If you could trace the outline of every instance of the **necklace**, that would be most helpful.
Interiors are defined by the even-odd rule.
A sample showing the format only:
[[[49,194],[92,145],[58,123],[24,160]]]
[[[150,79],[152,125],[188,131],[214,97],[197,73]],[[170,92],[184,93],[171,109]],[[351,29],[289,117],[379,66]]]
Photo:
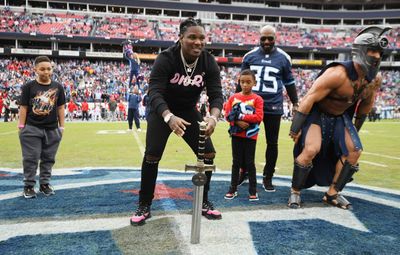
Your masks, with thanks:
[[[196,68],[199,57],[197,58],[196,59],[192,64],[187,64],[187,63],[183,55],[183,52],[181,48],[180,53],[182,62],[183,62],[186,75],[190,77],[191,78],[194,72],[194,71]],[[191,75],[187,74],[190,73],[191,73]]]

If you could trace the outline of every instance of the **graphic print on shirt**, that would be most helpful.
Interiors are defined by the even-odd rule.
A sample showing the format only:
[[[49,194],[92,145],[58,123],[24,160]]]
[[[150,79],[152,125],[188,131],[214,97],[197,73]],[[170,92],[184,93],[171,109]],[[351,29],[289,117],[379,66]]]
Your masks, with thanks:
[[[46,116],[44,115],[49,115],[50,113],[53,109],[56,103],[56,97],[58,90],[59,89],[50,89],[46,91],[39,91],[36,96],[32,99],[32,110],[35,115]]]
[[[251,65],[250,68],[251,70],[256,72],[256,86],[253,87],[253,91],[257,91],[269,93],[277,93],[278,89],[278,83],[276,77],[280,70],[277,68],[271,66],[267,66]]]
[[[232,103],[233,108],[236,104],[240,104],[239,105],[235,107],[238,107],[238,111],[240,108],[240,113],[245,114],[253,114],[255,111],[254,103],[254,99],[249,100],[245,101],[241,101],[240,99],[235,98]]]
[[[192,79],[191,76],[182,75],[179,73],[175,73],[174,77],[170,80],[171,85],[172,84],[176,84],[185,86],[185,87],[190,85],[191,86],[203,87],[204,85],[203,75],[197,74],[199,75],[195,75]]]

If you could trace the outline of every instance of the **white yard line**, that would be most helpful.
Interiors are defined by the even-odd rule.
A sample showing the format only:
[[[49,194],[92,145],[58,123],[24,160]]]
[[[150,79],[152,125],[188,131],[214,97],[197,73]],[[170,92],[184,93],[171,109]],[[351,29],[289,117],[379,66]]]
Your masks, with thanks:
[[[137,143],[142,156],[143,157],[145,152],[145,148],[143,144],[140,139],[136,130],[133,130],[133,134],[135,139]]]
[[[358,161],[361,163],[370,164],[370,165],[382,167],[387,168],[388,166],[386,165],[373,162],[369,161],[361,160]]]
[[[362,154],[370,155],[375,156],[386,158],[398,160],[400,160],[400,157],[390,156],[382,154],[376,153],[367,152],[363,151]]]

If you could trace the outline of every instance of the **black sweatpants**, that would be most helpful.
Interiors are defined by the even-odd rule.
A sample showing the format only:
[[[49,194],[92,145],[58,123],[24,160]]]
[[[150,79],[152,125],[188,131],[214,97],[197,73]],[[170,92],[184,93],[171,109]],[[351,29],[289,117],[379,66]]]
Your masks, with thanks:
[[[172,132],[168,125],[164,122],[163,118],[154,112],[150,112],[147,119],[148,123],[146,137],[146,148],[141,171],[141,189],[139,193],[139,199],[140,203],[146,203],[151,204],[154,194],[158,172],[158,163],[162,156],[169,136]],[[198,121],[202,121],[203,119],[200,113],[195,109],[178,112],[174,111],[175,115],[191,123],[191,125],[187,126],[183,137],[182,137],[196,155],[198,150],[199,126]],[[203,200],[208,200],[208,193],[210,186],[210,182],[212,174],[211,172],[206,172],[207,180],[204,189]],[[215,153],[214,147],[210,138],[205,140],[205,153]],[[159,160],[145,160],[149,156],[153,158],[158,158]],[[207,160],[207,164],[212,164],[214,160]],[[195,163],[195,158],[192,159]]]

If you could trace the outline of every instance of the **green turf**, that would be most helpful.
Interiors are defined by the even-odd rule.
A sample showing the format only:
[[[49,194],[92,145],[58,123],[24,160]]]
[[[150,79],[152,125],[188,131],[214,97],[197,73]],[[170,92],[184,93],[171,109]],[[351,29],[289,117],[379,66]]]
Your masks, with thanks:
[[[132,133],[97,135],[99,130],[126,130],[127,126],[126,122],[112,123],[95,123],[67,122],[64,137],[58,153],[55,168],[84,167],[113,166],[136,167],[141,167],[142,157],[137,141]],[[400,189],[400,178],[398,173],[400,168],[400,151],[399,147],[400,141],[400,122],[385,121],[373,123],[366,122],[360,134],[363,144],[365,153],[361,156],[360,170],[355,179],[356,183],[387,188]],[[7,168],[21,168],[21,154],[15,121],[11,123],[0,123],[0,167]],[[165,168],[183,170],[186,163],[195,163],[195,158],[190,149],[181,138],[171,135],[166,150],[160,163],[160,168]],[[227,132],[227,123],[220,122],[213,137],[214,144],[218,153],[215,162],[218,168],[224,170],[230,170],[231,164],[231,150],[230,139]],[[293,161],[292,152],[293,144],[288,136],[289,122],[282,122],[279,143],[279,155],[276,173],[282,175],[291,175]],[[262,126],[257,145],[256,160],[257,171],[262,173],[265,149],[265,138]],[[137,135],[144,147],[145,144],[145,132],[141,132]],[[377,163],[386,167],[373,165],[362,161]],[[142,130],[146,129],[145,121],[142,125]]]

